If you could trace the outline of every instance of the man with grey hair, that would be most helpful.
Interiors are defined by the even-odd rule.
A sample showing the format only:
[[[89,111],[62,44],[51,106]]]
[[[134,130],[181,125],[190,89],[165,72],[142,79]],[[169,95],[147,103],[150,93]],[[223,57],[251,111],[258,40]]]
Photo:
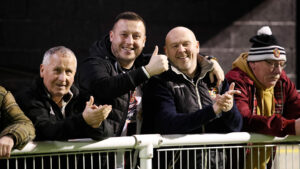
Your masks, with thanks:
[[[287,75],[284,69],[286,65],[287,57],[285,49],[280,44],[272,33],[270,26],[264,26],[257,31],[257,34],[250,38],[252,45],[249,51],[241,53],[239,57],[232,64],[233,69],[226,74],[228,81],[236,83],[236,87],[241,91],[241,95],[234,96],[238,108],[242,114],[244,123],[242,131],[251,132],[276,136],[283,137],[287,135],[300,135],[300,94],[298,93],[295,85]],[[246,154],[246,164],[252,163],[253,168],[270,168],[272,164],[273,151],[272,148],[266,148],[262,147],[252,149],[250,154]]]
[[[103,120],[107,117],[111,110],[111,106],[109,105],[97,106],[93,104],[94,100],[92,96],[85,106],[85,101],[77,88],[73,85],[75,73],[76,73],[77,61],[73,52],[69,49],[63,46],[50,48],[45,54],[42,63],[40,66],[40,78],[37,79],[34,85],[18,94],[17,96],[17,100],[20,106],[24,111],[27,116],[31,119],[36,129],[36,133],[37,135],[36,140],[64,140],[76,138],[84,138],[101,139],[101,135],[98,130],[98,128]]]

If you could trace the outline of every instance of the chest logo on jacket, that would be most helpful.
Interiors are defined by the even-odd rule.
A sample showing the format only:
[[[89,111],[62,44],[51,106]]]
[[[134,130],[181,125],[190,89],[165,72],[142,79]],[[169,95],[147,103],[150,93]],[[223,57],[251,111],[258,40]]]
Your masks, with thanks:
[[[183,85],[176,85],[173,87],[174,89],[178,88],[182,88],[186,87],[182,84]]]

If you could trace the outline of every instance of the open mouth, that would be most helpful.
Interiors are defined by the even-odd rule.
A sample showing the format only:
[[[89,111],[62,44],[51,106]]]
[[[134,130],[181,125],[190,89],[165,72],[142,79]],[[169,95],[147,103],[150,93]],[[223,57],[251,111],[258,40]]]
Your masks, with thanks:
[[[134,47],[123,47],[121,48],[127,52],[131,52],[134,51]]]
[[[59,88],[65,88],[67,86],[65,85],[59,84],[55,85]]]

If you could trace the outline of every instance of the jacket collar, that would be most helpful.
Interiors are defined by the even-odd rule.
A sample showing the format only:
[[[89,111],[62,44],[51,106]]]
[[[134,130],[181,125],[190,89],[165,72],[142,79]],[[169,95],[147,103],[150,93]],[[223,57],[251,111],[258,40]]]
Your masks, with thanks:
[[[197,81],[204,78],[208,72],[210,72],[213,68],[213,63],[205,59],[200,63],[200,67],[199,68],[199,63],[198,63],[196,71],[201,71],[195,73],[197,77]],[[170,66],[170,70],[175,73],[175,74],[180,75],[187,80],[190,81],[190,78],[189,78],[183,73],[181,71],[171,64]]]

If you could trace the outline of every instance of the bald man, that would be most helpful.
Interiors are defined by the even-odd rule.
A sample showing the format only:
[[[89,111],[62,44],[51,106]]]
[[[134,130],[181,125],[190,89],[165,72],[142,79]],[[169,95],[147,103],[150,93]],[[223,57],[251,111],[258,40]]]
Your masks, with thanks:
[[[214,87],[210,82],[208,73],[212,68],[211,63],[205,63],[197,64],[197,55],[200,51],[199,43],[194,34],[190,29],[183,27],[174,27],[167,35],[165,41],[165,52],[171,64],[169,70],[161,75],[152,77],[144,90],[143,106],[143,112],[144,118],[142,129],[142,133],[177,134],[208,133],[224,133],[241,131],[242,123],[242,118],[234,103],[233,94],[239,94],[239,91],[234,90],[234,84],[229,85],[226,80],[219,87]],[[201,161],[198,161],[196,165],[201,166]],[[222,159],[222,153],[220,153],[219,159]],[[219,164],[220,168],[224,164]]]

